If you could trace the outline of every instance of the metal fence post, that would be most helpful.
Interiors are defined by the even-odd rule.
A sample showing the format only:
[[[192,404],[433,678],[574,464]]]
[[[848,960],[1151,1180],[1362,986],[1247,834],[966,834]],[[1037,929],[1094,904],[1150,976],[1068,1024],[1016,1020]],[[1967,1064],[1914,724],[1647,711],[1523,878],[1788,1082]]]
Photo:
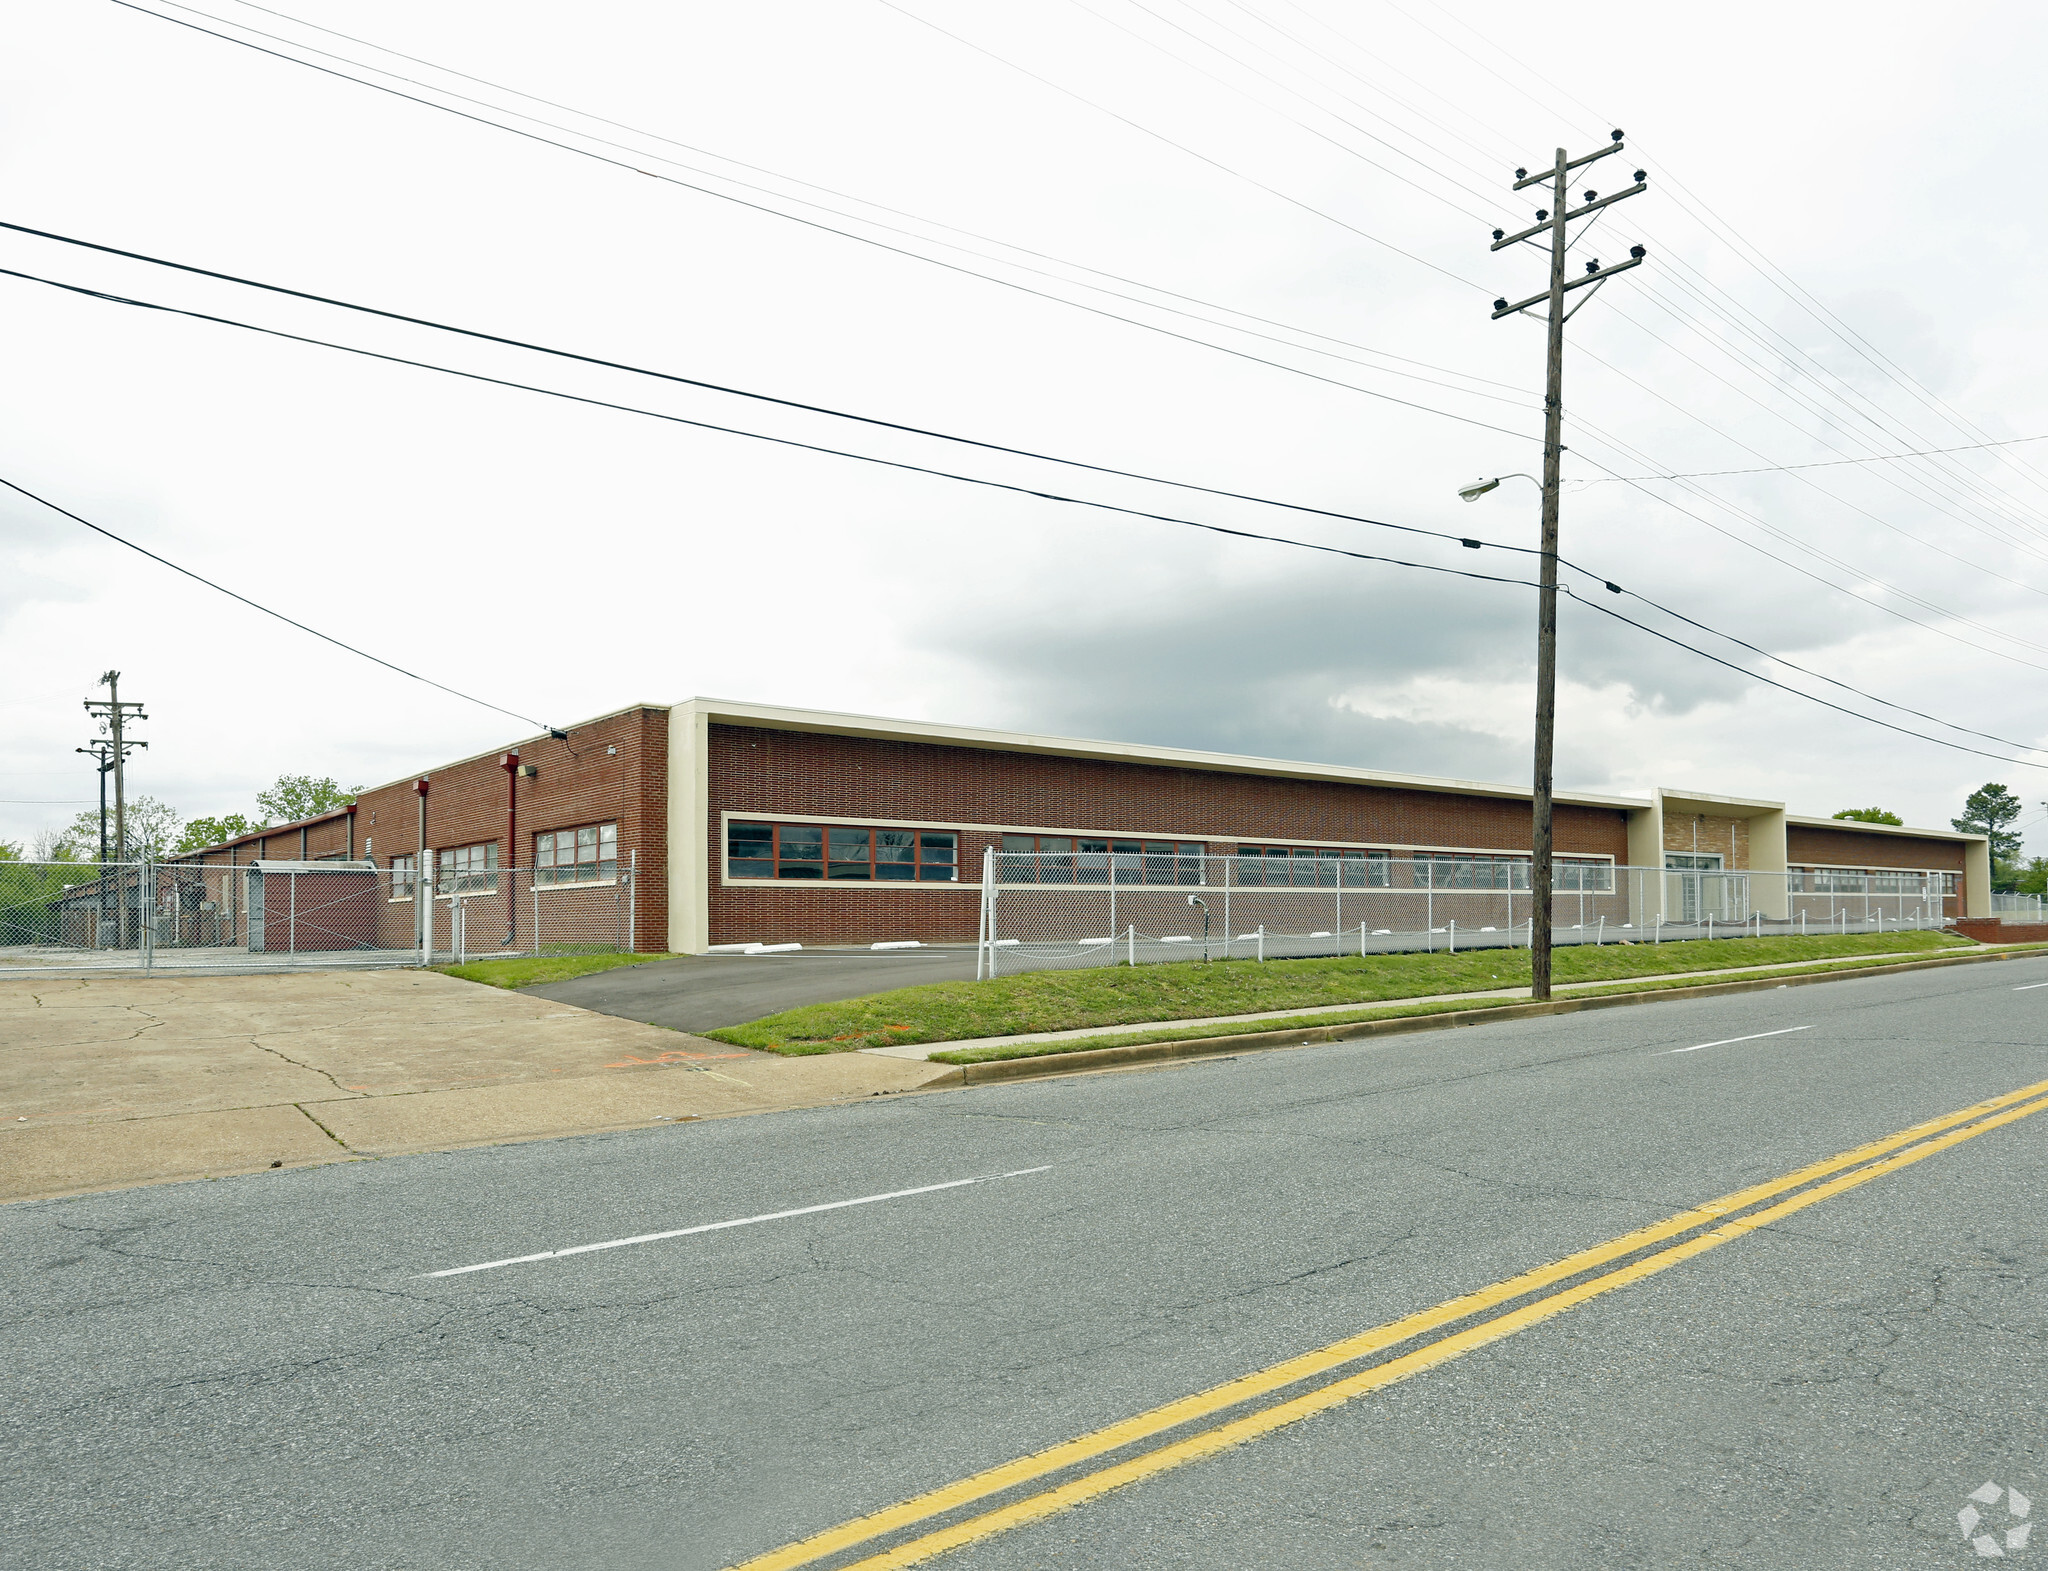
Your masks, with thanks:
[[[538,898],[538,884],[535,880],[530,889],[533,909],[532,932],[533,953],[537,958],[541,951],[540,928],[540,904]]]
[[[141,905],[143,966],[146,974],[153,970],[153,956],[155,932],[156,886],[157,869],[152,860],[143,863],[141,888],[138,893]]]
[[[296,885],[299,874],[294,870],[288,874],[288,951],[295,959],[296,953]]]
[[[1234,936],[1231,902],[1233,883],[1232,863],[1235,858],[1225,857],[1219,859],[1222,863],[1225,917],[1224,950],[1224,958],[1226,962],[1230,957],[1230,951]]]
[[[637,847],[629,849],[626,925],[626,953],[636,953],[636,933],[635,929],[637,869]]]

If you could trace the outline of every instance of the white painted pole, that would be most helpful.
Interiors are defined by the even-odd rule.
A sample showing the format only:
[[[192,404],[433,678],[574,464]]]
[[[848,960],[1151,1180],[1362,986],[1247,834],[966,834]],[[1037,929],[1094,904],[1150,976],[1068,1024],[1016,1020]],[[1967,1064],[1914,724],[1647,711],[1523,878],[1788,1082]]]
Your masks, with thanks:
[[[1257,950],[1257,960],[1263,964],[1264,954],[1265,925],[1261,922],[1256,930]]]
[[[1360,952],[1361,958],[1365,957],[1367,950],[1367,938],[1368,924],[1364,921],[1360,922]]]
[[[1127,929],[1127,962],[1130,967],[1135,968],[1135,924],[1130,924]]]
[[[1455,955],[1455,917],[1448,919],[1448,953]]]
[[[1604,928],[1605,916],[1603,912],[1599,918],[1596,936],[1596,948],[1604,944]]]

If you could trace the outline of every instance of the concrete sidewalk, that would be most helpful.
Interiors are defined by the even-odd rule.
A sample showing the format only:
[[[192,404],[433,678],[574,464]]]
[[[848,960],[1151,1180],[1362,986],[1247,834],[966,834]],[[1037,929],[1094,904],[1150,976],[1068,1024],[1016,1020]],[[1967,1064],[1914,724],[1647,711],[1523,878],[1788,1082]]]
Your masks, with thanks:
[[[835,1103],[958,1079],[955,1068],[843,1054],[790,1058],[752,1053],[703,1039],[422,971],[0,981],[0,1201],[351,1159]]]

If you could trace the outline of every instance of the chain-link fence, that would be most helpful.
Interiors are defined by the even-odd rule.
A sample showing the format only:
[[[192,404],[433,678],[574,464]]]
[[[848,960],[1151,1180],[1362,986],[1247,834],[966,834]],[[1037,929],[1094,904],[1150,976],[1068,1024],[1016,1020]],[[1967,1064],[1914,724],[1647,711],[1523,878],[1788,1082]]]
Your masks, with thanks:
[[[608,865],[603,878],[579,879],[575,868],[497,868],[441,873],[438,881],[421,879],[415,870],[338,860],[264,861],[240,865],[0,862],[0,976],[107,970],[269,970],[460,963],[469,959],[629,951],[637,939],[631,865]]]
[[[978,974],[984,978],[1023,970],[1208,960],[1245,960],[1528,946],[1533,934],[1528,858],[1451,854],[1404,857],[1358,852],[1213,856],[1162,846],[1157,853],[988,851],[984,862]],[[1661,943],[1728,937],[1934,928],[1960,915],[1953,874],[1830,871],[1736,872],[1705,865],[1670,868],[1627,867],[1592,858],[1561,858],[1556,862],[1551,913],[1554,944]]]

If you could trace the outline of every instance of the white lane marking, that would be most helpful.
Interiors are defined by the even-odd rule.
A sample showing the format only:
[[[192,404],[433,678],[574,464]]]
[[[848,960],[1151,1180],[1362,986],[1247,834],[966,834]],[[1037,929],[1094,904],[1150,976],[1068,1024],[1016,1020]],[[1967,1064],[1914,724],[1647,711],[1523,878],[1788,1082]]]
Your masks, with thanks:
[[[2018,991],[2032,990],[2036,988],[2048,987],[2048,982],[2043,983],[2029,984],[2013,988],[2013,990]]]
[[[1032,1175],[1052,1170],[1050,1165],[992,1175],[984,1175],[921,1187],[837,1201],[754,1216],[588,1244],[426,1273],[427,1277],[438,1278],[628,1246],[909,1197],[1007,1178]]]
[[[1729,1039],[1725,1039],[1668,1051],[1667,1056],[1671,1053],[1686,1053],[1711,1047],[1761,1039],[1811,1029],[1811,1025],[1788,1028]]]

